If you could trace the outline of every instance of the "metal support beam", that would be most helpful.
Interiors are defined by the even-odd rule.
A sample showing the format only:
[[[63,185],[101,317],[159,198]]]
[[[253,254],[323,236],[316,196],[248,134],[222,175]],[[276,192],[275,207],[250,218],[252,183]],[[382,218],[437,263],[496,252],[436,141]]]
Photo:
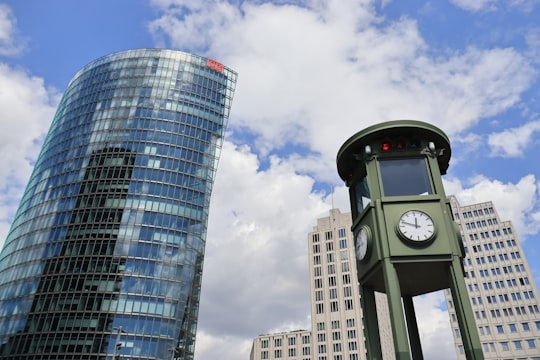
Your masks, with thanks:
[[[416,317],[415,313],[413,300],[412,296],[404,296],[403,299],[405,313],[410,344],[411,348],[412,356],[414,360],[423,360],[423,355],[422,350]]]
[[[474,319],[472,308],[467,293],[461,261],[459,258],[455,257],[452,262],[450,269],[449,279],[451,292],[454,305],[459,326],[464,349],[467,360],[483,360],[484,358],[479,337]]]
[[[390,316],[391,320],[395,354],[396,360],[411,360],[411,356],[409,347],[406,324],[404,319],[404,315],[402,303],[400,286],[399,281],[395,267],[388,258],[383,260],[383,270]]]
[[[364,326],[364,336],[366,340],[367,359],[372,360],[383,360],[378,324],[378,317],[376,309],[375,293],[372,289],[361,286],[360,288],[362,309],[363,311],[362,317]],[[366,310],[368,309],[373,309],[370,311]]]

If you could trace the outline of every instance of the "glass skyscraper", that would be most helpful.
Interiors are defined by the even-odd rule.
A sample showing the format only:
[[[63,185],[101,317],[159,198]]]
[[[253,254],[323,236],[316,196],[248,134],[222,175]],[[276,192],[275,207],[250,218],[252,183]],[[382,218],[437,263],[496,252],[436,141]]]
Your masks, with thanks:
[[[140,49],[109,54],[88,64],[75,75],[64,94],[32,174],[0,256],[0,359],[193,359],[210,195],[237,77],[235,72],[212,59],[172,50]]]

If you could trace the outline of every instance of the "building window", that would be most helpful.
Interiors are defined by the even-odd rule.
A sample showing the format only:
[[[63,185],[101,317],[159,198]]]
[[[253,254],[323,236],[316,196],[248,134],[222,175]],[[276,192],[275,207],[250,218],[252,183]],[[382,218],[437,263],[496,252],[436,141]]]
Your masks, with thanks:
[[[331,231],[327,231],[326,233],[325,231],[325,239],[328,240],[332,240],[333,238],[333,233]]]
[[[332,329],[338,329],[340,328],[340,324],[339,320],[333,320],[331,323]]]
[[[318,234],[313,234],[312,237],[312,242],[319,242],[319,234],[317,233]]]
[[[330,303],[331,307],[331,312],[337,312],[338,310],[338,303],[337,301],[333,301]]]
[[[503,351],[509,351],[509,347],[508,342],[501,342],[500,344]]]
[[[333,264],[329,264],[328,267],[328,274],[335,274],[335,265]]]
[[[268,340],[262,340],[261,343],[261,348],[268,348]]]
[[[534,349],[536,348],[536,344],[534,339],[528,339],[527,341],[526,339],[528,346],[529,349]]]
[[[338,236],[341,238],[346,237],[346,229],[344,228],[340,228],[342,229],[338,229]]]
[[[345,302],[345,310],[352,310],[353,308],[353,303],[352,299],[346,299]]]
[[[309,344],[310,342],[310,336],[308,335],[304,335],[302,338],[302,344]],[[305,355],[310,355],[308,354],[307,354]]]
[[[288,340],[288,345],[291,346],[296,345],[296,338],[294,337],[289,337]]]
[[[266,360],[264,359],[268,359],[268,351],[262,351],[261,354],[261,359]]]
[[[328,253],[327,256],[327,262],[329,263],[333,263],[334,261],[334,254],[332,253]]]
[[[293,357],[296,356],[296,349],[294,348],[289,348],[288,351],[288,355],[289,357]]]
[[[331,276],[328,278],[329,286],[336,286],[337,282],[336,283],[336,278],[335,276]]]
[[[316,306],[316,313],[319,314],[320,314],[324,313],[324,304],[322,303],[317,303]]]
[[[278,347],[282,345],[282,339],[280,338],[278,338],[274,340],[274,346]]]
[[[340,249],[344,249],[347,248],[346,239],[342,239],[341,241],[340,239]]]
[[[274,357],[277,358],[281,358],[282,354],[282,350],[281,349],[277,349],[276,351],[275,349],[275,353]]]

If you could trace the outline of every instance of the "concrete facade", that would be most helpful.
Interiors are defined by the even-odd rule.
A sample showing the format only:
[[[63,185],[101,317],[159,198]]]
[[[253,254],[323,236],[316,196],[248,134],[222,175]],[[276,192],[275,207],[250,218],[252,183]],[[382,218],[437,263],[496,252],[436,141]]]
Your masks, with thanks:
[[[540,306],[537,287],[516,232],[511,222],[500,219],[492,202],[461,206],[455,197],[450,196],[454,219],[459,225],[466,255],[464,262],[465,278],[480,338],[485,359],[503,359],[540,360]],[[450,293],[447,289],[445,293],[458,359],[465,359],[462,342]]]

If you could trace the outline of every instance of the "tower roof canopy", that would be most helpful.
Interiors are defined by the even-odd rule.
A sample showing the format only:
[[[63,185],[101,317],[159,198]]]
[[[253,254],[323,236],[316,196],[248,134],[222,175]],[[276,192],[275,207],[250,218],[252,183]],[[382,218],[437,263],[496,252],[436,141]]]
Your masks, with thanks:
[[[346,181],[349,176],[355,169],[358,165],[358,155],[364,153],[366,146],[385,138],[398,138],[396,137],[410,138],[414,137],[424,141],[433,142],[436,149],[442,150],[437,159],[441,175],[445,174],[449,164],[451,153],[451,149],[449,140],[445,133],[434,125],[425,122],[413,120],[396,120],[373,125],[358,132],[348,139],[340,148],[337,155],[337,163],[338,173],[342,180]]]

